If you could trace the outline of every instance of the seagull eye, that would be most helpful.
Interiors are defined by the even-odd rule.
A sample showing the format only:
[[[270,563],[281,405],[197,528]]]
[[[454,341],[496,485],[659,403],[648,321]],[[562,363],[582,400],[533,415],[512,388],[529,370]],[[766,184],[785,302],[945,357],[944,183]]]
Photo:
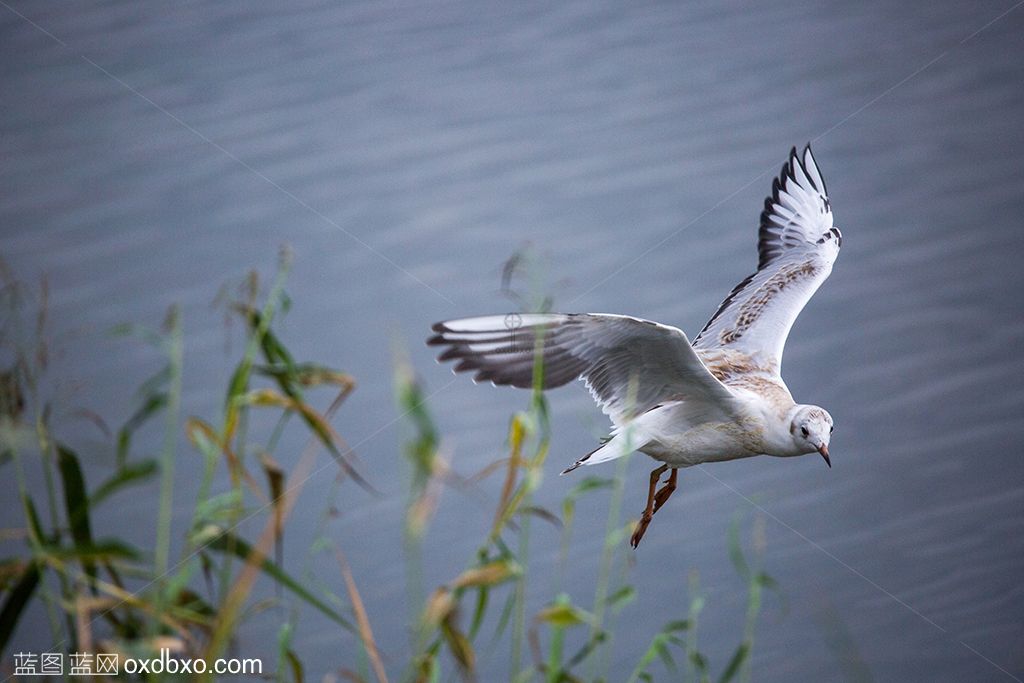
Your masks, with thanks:
[[[801,427],[802,436],[807,437],[809,433],[807,428],[805,427]]]
[[[830,426],[830,434],[834,432],[834,426]]]

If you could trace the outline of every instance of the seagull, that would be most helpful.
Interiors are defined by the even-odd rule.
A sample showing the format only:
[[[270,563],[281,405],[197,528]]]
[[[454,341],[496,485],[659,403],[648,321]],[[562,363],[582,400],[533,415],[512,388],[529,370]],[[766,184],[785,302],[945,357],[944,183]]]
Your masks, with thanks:
[[[636,549],[654,515],[676,490],[679,468],[763,455],[787,457],[818,453],[831,469],[829,445],[834,423],[830,414],[821,407],[796,403],[780,374],[785,341],[797,316],[830,273],[843,239],[834,222],[826,187],[808,143],[800,154],[794,147],[773,186],[760,217],[757,271],[739,282],[692,342],[676,327],[625,315],[586,313],[520,313],[466,318],[436,323],[427,345],[445,347],[437,361],[456,361],[453,372],[472,372],[474,381],[525,388],[534,386],[534,364],[540,364],[543,389],[551,389],[580,378],[614,426],[610,436],[598,447],[562,471],[564,475],[584,465],[600,464],[639,450],[662,464],[651,472],[646,505],[630,541]],[[665,471],[671,471],[663,487],[657,488]]]

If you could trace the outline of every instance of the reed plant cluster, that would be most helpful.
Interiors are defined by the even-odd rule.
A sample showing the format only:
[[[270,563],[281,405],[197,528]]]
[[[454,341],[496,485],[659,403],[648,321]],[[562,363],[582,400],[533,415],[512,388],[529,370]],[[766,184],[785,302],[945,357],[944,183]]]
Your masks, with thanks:
[[[299,498],[319,454],[326,452],[337,463],[337,487],[359,487],[380,496],[331,420],[357,386],[348,372],[293,357],[276,325],[291,303],[284,288],[291,258],[284,253],[276,277],[263,289],[256,277],[226,305],[245,333],[217,414],[199,418],[182,405],[183,327],[179,310],[172,307],[159,330],[126,325],[115,332],[144,340],[162,360],[160,370],[135,390],[136,411],[116,430],[95,419],[108,434],[110,468],[100,476],[86,470],[75,444],[66,442],[47,393],[48,349],[46,287],[27,287],[6,273],[3,281],[0,371],[0,466],[4,502],[21,520],[21,527],[3,530],[0,548],[0,673],[11,674],[11,651],[27,613],[45,614],[51,651],[116,653],[148,658],[166,647],[177,656],[213,660],[234,650],[244,621],[272,606],[285,606],[266,676],[293,682],[327,675],[356,682],[481,680],[480,669],[503,671],[502,681],[605,681],[631,661],[630,681],[727,681],[749,679],[751,650],[763,591],[775,585],[759,566],[760,553],[744,553],[738,518],[730,536],[731,557],[748,588],[748,609],[732,657],[714,667],[698,648],[698,627],[705,604],[695,573],[689,577],[689,607],[674,620],[652,625],[649,647],[630,654],[613,648],[617,613],[637,596],[638,587],[628,583],[627,543],[634,521],[621,514],[627,459],[613,466],[613,477],[582,477],[554,512],[535,505],[534,495],[543,482],[550,441],[548,405],[539,387],[508,423],[507,455],[472,477],[454,471],[416,372],[401,352],[394,354],[394,387],[398,415],[404,426],[400,448],[408,473],[402,535],[409,610],[407,642],[377,642],[374,635],[375,606],[365,602],[343,552],[368,552],[322,532],[306,554],[330,553],[336,560],[337,575],[323,586],[303,579],[287,567],[280,548],[296,505],[325,507],[325,502]],[[422,557],[442,489],[470,489],[489,476],[501,481],[491,516],[474,553],[441,585],[425,585]],[[591,494],[607,497],[608,516],[594,584],[574,594],[563,587],[578,500]],[[101,533],[94,522],[97,511],[134,491],[156,488],[151,517],[137,522],[153,526],[151,549]],[[350,646],[330,661],[304,662],[295,647],[301,616],[309,610],[323,616]],[[536,592],[551,581],[530,581],[533,524],[554,524],[561,530],[555,593],[545,597]],[[203,465],[197,484],[189,491],[174,490],[182,434]],[[162,422],[163,437],[158,456],[142,457],[133,437],[143,426]],[[303,433],[307,446],[299,453],[282,453],[284,434]],[[175,527],[172,512],[191,496],[189,523]],[[537,363],[534,386],[540,387],[544,369]],[[755,551],[763,546],[755,521]]]

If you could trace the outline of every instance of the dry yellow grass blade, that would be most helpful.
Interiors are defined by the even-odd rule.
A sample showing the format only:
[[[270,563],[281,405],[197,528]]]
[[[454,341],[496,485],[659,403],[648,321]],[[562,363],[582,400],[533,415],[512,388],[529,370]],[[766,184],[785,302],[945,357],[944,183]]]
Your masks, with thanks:
[[[348,564],[340,550],[336,548],[335,551],[352,605],[353,611],[355,615],[359,633],[372,667],[379,683],[387,683],[387,678],[373,634],[365,608]]]
[[[510,560],[499,560],[483,566],[468,569],[458,576],[450,586],[454,589],[476,586],[491,586],[518,576],[522,570],[518,564]]]

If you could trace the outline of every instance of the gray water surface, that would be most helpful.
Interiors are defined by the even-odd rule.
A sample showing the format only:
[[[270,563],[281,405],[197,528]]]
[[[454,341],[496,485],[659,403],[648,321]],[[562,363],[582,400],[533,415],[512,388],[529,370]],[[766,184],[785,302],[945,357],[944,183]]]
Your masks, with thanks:
[[[891,4],[878,2],[644,3],[301,2],[257,7],[236,0],[214,3],[36,2],[9,0],[0,12],[0,255],[23,279],[50,278],[59,410],[90,406],[116,425],[131,412],[131,388],[160,363],[151,351],[104,334],[122,321],[158,325],[168,305],[182,303],[187,337],[184,405],[189,414],[217,416],[231,365],[215,294],[254,266],[269,274],[282,242],[294,248],[293,301],[282,333],[298,355],[345,368],[361,383],[335,421],[386,496],[378,501],[346,484],[328,532],[347,552],[389,666],[397,674],[407,650],[405,579],[401,562],[402,464],[391,387],[391,339],[406,339],[458,469],[473,473],[502,454],[508,415],[528,401],[525,394],[475,385],[436,365],[422,342],[434,320],[509,309],[498,290],[502,262],[528,242],[543,258],[542,274],[560,310],[622,312],[663,321],[695,334],[731,287],[754,268],[756,218],[790,146],[812,141],[845,242],[834,273],[795,324],[783,371],[796,399],[826,406],[836,420],[831,471],[817,458],[753,459],[683,472],[680,491],[654,521],[628,575],[640,594],[618,617],[611,680],[623,679],[662,623],[685,616],[687,575],[698,570],[707,601],[699,642],[719,670],[741,636],[744,590],[727,557],[726,531],[734,514],[757,504],[766,523],[765,569],[779,582],[783,598],[767,596],[754,647],[755,681],[838,680],[868,670],[878,681],[1009,680],[1024,678],[1024,385],[1024,273],[1024,10],[1010,2]],[[425,548],[427,586],[449,580],[469,561],[489,521],[489,504],[448,491]],[[593,446],[605,420],[580,388],[551,393],[555,442],[537,503],[554,508],[575,481],[553,474]],[[609,499],[596,493],[581,505],[566,584],[579,603],[590,604]],[[295,638],[311,679],[356,662],[357,643],[314,613],[305,613]],[[285,564],[299,573],[331,487],[330,468],[308,484],[290,525]],[[536,606],[551,595],[559,534],[537,522],[532,550]],[[107,529],[147,542],[151,500],[128,496],[105,514]],[[281,613],[270,613],[243,628],[239,650],[270,662]],[[183,443],[178,466],[177,529],[186,526],[201,459]],[[16,632],[12,651],[46,647],[45,618],[36,613]],[[640,512],[650,461],[631,460],[625,510]],[[82,425],[90,467],[110,466],[107,442]],[[342,591],[333,557],[311,563],[325,583]],[[499,646],[482,679],[502,680],[508,659]],[[138,447],[157,449],[160,430],[153,430]],[[17,525],[17,510],[7,504],[3,526]]]

